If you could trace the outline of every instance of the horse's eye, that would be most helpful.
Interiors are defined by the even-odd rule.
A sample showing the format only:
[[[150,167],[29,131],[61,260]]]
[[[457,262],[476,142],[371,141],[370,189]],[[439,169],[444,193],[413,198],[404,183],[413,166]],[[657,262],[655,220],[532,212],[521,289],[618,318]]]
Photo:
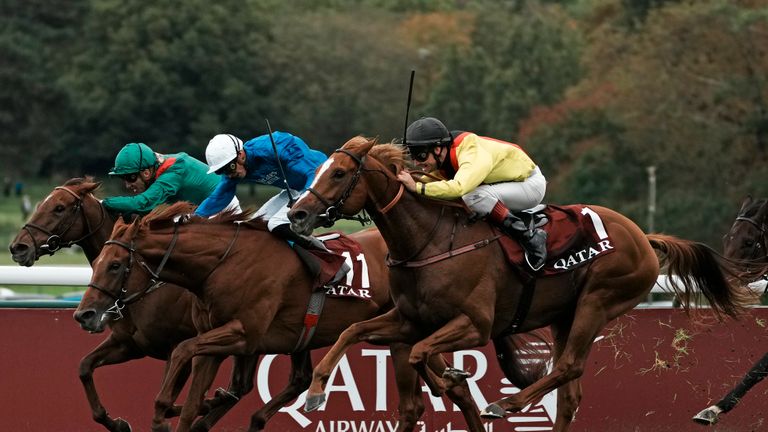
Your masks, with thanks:
[[[747,247],[752,247],[754,245],[754,241],[752,240],[748,240],[744,242]]]
[[[344,170],[338,169],[332,173],[332,177],[335,179],[339,179],[343,178],[346,174]]]
[[[56,207],[54,209],[55,212],[60,213],[64,211],[65,209],[65,207],[63,205],[59,204],[60,205],[56,205]]]
[[[120,269],[121,265],[119,262],[111,262],[109,266],[109,271],[117,271]]]

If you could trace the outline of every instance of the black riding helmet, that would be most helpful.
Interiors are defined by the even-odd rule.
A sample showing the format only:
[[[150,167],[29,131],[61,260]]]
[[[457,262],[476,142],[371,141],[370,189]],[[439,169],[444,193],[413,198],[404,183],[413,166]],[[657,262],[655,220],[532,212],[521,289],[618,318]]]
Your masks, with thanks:
[[[445,125],[439,120],[433,117],[426,117],[415,121],[406,129],[406,140],[405,145],[410,148],[413,147],[422,147],[427,146],[431,147],[450,144],[452,141],[451,135]]]

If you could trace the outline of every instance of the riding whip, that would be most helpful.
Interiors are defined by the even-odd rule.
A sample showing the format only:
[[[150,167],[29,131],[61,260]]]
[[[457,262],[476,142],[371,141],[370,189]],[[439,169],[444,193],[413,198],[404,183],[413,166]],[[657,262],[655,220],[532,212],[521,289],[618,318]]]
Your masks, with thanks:
[[[294,199],[291,192],[285,172],[281,163],[274,139],[271,127],[269,121],[265,118],[270,140],[275,154],[277,164],[280,170],[281,175],[282,175],[289,201],[288,206],[289,208],[293,206],[294,202]]]

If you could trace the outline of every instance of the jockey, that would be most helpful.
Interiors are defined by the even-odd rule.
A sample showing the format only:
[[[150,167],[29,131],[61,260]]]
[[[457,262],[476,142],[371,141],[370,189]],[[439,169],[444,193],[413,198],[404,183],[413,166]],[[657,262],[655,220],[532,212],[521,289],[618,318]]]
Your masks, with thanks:
[[[535,271],[541,270],[546,260],[546,242],[547,234],[543,229],[535,227],[531,215],[519,212],[536,206],[542,202],[546,189],[546,179],[536,164],[518,145],[461,131],[450,132],[440,120],[428,116],[413,122],[406,130],[406,145],[417,165],[426,172],[434,172],[446,180],[437,181],[417,182],[405,171],[399,173],[398,178],[411,192],[439,199],[455,199],[461,197],[468,207],[480,217],[486,217],[504,232],[518,241],[524,250],[527,263]]]
[[[281,173],[281,165],[284,170],[289,190],[284,189],[261,206],[255,215],[266,220],[269,231],[288,241],[293,246],[297,245],[305,249],[318,249],[328,251],[322,243],[313,236],[302,236],[291,230],[287,214],[289,210],[289,192],[294,198],[310,186],[314,178],[316,169],[328,158],[323,153],[310,149],[302,139],[289,133],[276,131],[272,133],[279,156],[279,164],[269,135],[261,135],[244,143],[238,138],[229,134],[220,134],[213,137],[206,148],[206,158],[209,168],[208,172],[220,175],[220,182],[213,192],[196,210],[195,215],[208,216],[217,212],[235,195],[237,185],[242,181],[272,186],[283,187],[285,183]],[[318,269],[318,260],[311,254],[303,253],[300,249],[294,248],[299,256],[313,273]],[[349,268],[345,263],[342,273],[346,273]]]
[[[185,153],[167,154],[156,153],[144,143],[129,143],[122,148],[115,158],[115,165],[108,174],[121,178],[126,189],[132,195],[104,198],[103,203],[106,208],[114,212],[124,214],[145,214],[161,204],[182,201],[187,201],[198,204],[211,194],[218,183],[218,176],[208,173],[208,166]],[[236,197],[231,198],[228,209],[240,211],[239,203]]]

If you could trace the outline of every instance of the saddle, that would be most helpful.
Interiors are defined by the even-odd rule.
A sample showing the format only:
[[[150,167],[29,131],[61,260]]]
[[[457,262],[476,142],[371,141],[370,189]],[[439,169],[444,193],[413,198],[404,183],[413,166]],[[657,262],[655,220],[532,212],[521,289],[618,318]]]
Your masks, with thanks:
[[[367,271],[368,267],[365,263],[365,256],[359,243],[350,237],[341,232],[331,232],[314,237],[321,242],[330,252],[314,249],[308,251],[320,259],[321,265],[320,274],[316,277],[325,281],[334,280],[332,283],[322,286],[327,296],[334,297],[352,297],[364,300],[370,300],[371,296],[369,278]],[[351,268],[339,280],[335,280],[345,262]]]
[[[600,256],[608,254],[614,251],[613,244],[598,214],[585,205],[578,204],[569,206],[541,205],[525,211],[523,217],[530,217],[533,221],[535,227],[544,229],[547,233],[547,248],[548,252],[547,261],[539,276],[550,276],[571,271],[588,263]],[[511,264],[519,268],[525,267],[524,252],[518,242],[503,234],[498,240],[508,260]]]

